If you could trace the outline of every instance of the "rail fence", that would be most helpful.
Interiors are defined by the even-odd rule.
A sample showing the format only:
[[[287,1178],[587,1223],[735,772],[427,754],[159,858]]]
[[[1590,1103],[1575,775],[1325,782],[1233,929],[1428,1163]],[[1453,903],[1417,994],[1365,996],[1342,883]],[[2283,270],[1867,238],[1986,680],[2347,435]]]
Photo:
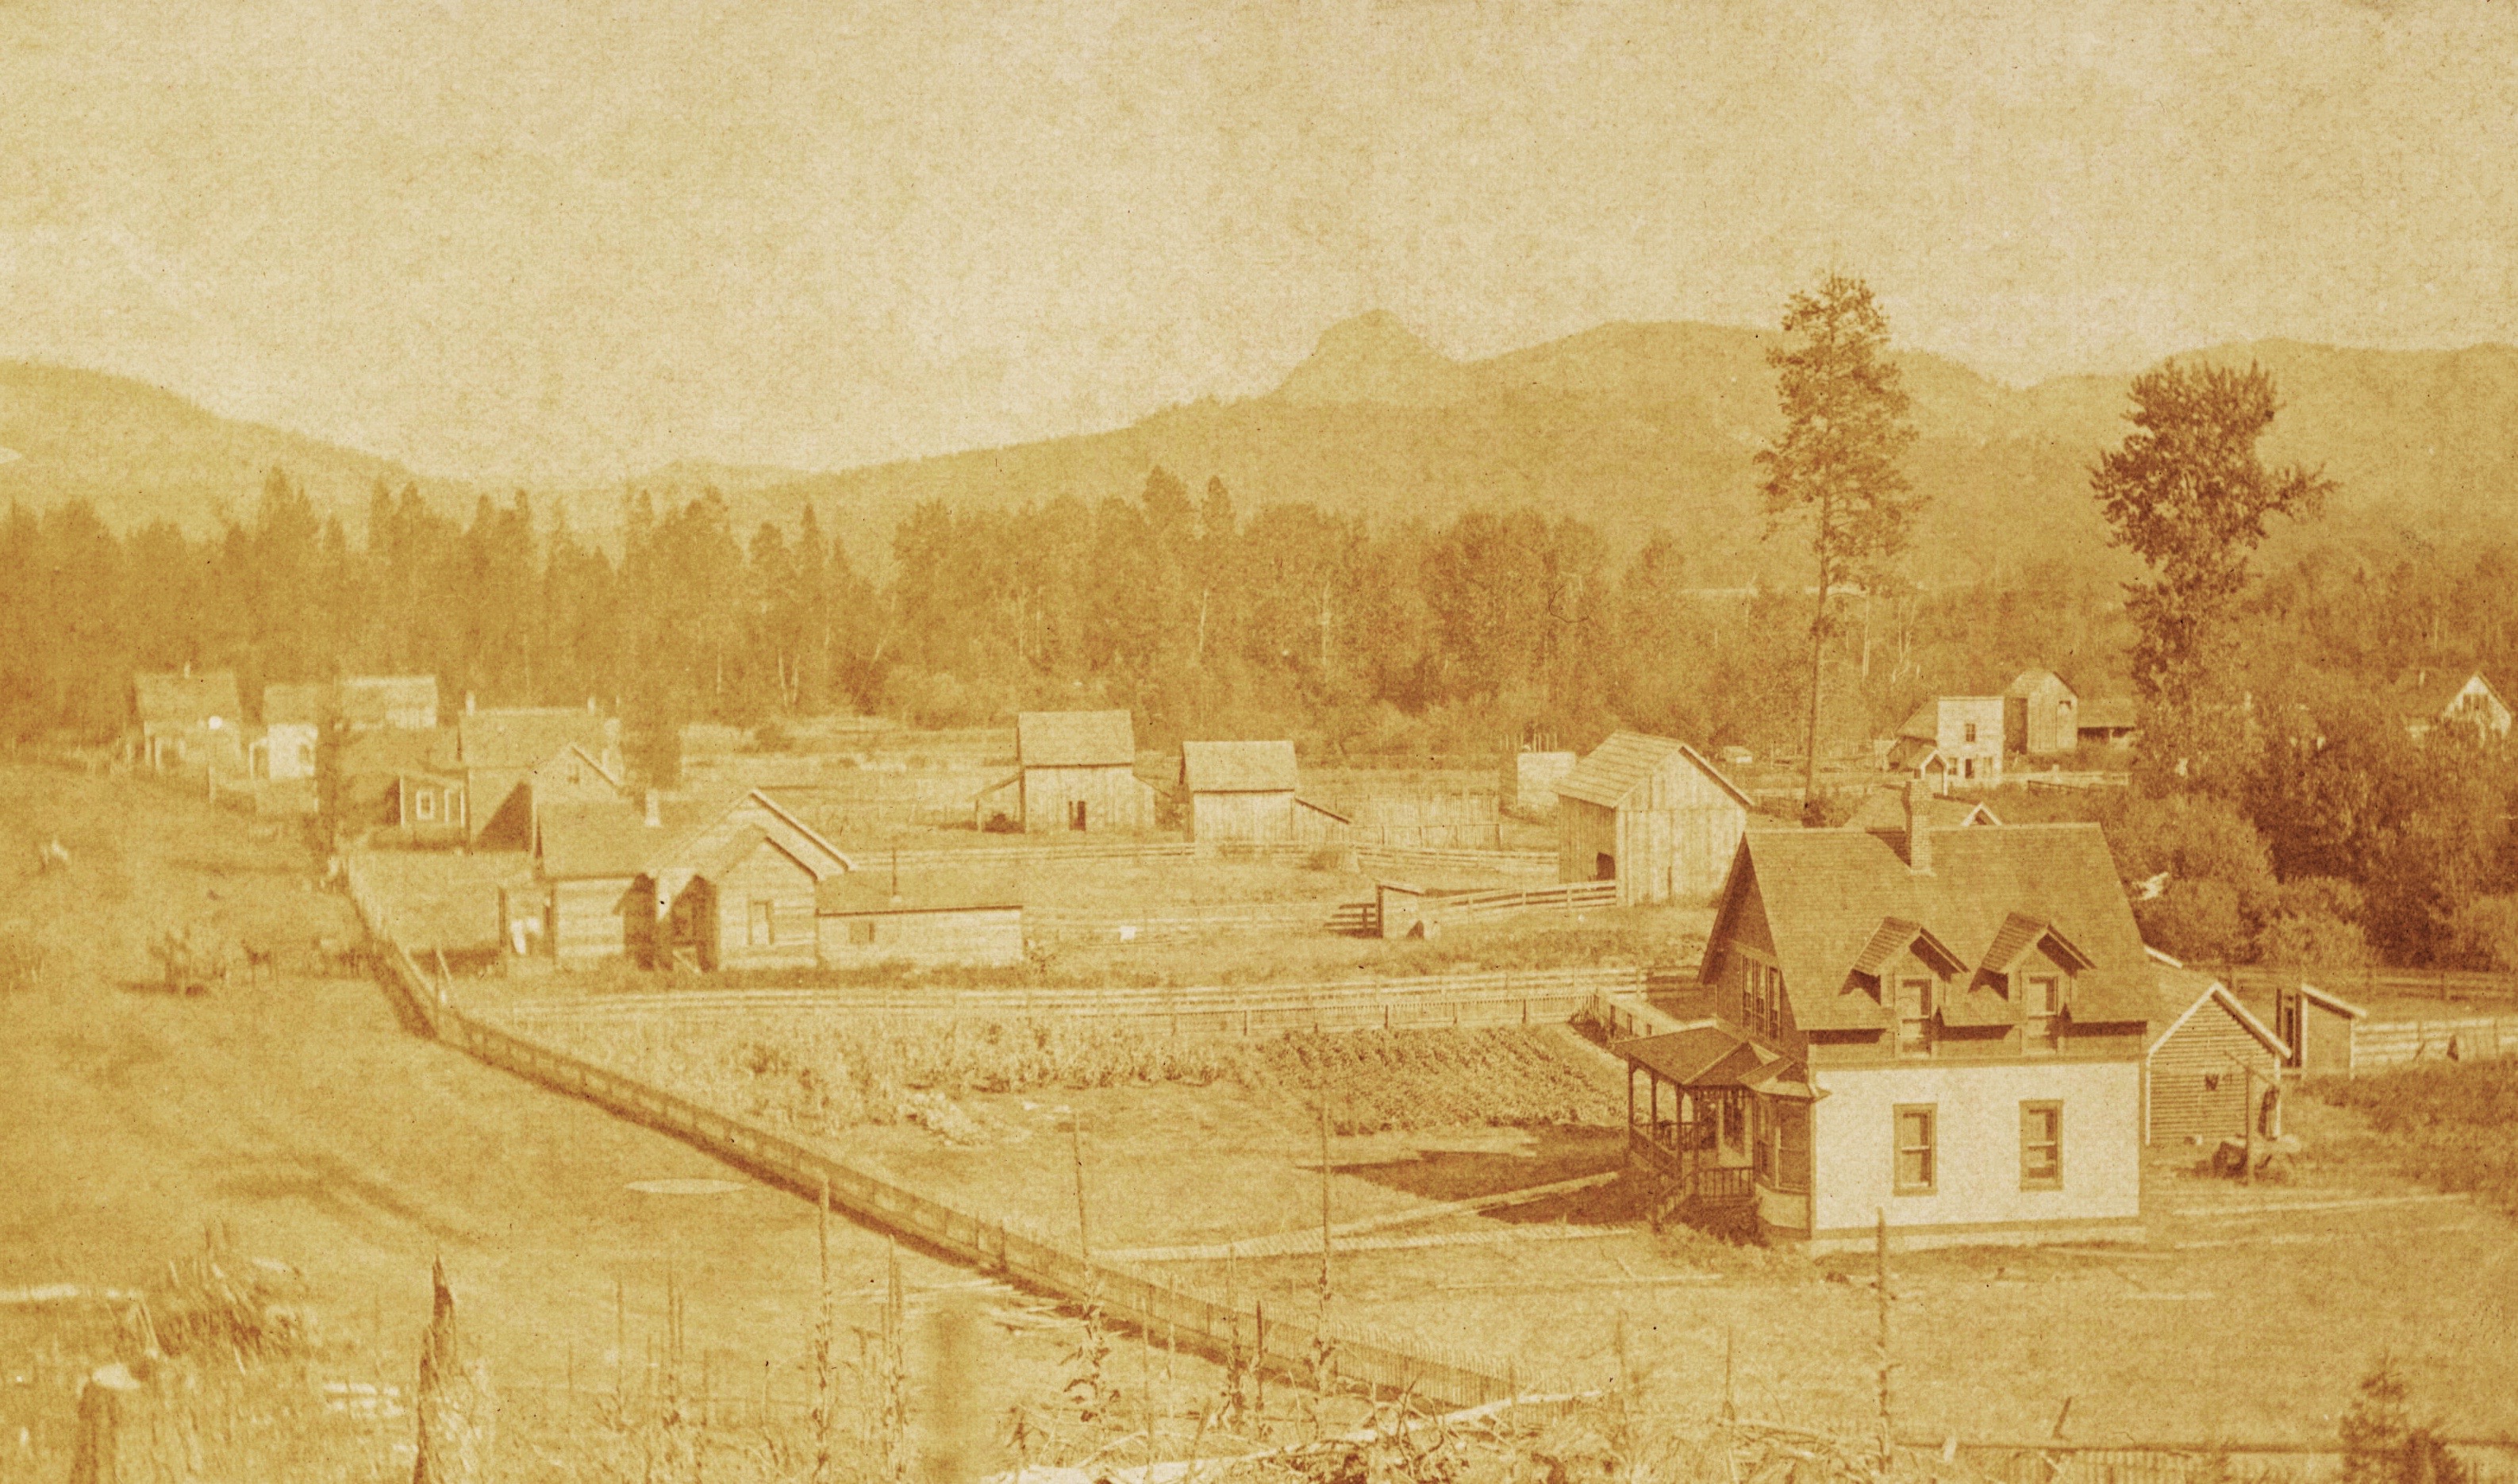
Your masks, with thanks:
[[[1638,990],[1641,975],[1634,969],[1591,968],[1427,977],[1421,980],[1349,980],[1301,984],[1151,988],[903,990],[894,988],[729,989],[539,996],[507,1001],[488,1014],[518,1028],[801,1013],[886,1019],[1086,1019],[1119,1022],[1173,1033],[1250,1036],[1380,1029],[1471,1028],[1566,1024],[1593,1006]]]
[[[2304,981],[2351,1000],[2430,999],[2446,1003],[2461,1001],[2518,1002],[2518,976],[2484,971],[2406,970],[2275,966],[2243,966],[2220,969],[2221,978],[2241,993],[2295,987]]]
[[[1244,1310],[1160,1277],[1065,1249],[1042,1233],[967,1211],[882,1179],[826,1153],[550,1048],[474,1017],[454,1003],[448,976],[433,980],[385,931],[391,919],[367,915],[378,905],[353,870],[348,885],[385,969],[417,1020],[438,1039],[483,1062],[677,1137],[726,1161],[897,1234],[940,1255],[1080,1307],[1094,1307],[1125,1327],[1203,1353],[1227,1365],[1246,1365],[1304,1382],[1319,1378],[1383,1395],[1411,1394],[1459,1409],[1515,1398],[1527,1390],[1510,1366],[1498,1369],[1456,1354],[1428,1355],[1388,1341],[1356,1325],[1270,1321],[1263,1305]]]
[[[1589,882],[1453,895],[1425,898],[1419,913],[1420,921],[1443,924],[1502,916],[1537,909],[1551,908],[1567,912],[1618,904],[1618,886],[1615,882]]]

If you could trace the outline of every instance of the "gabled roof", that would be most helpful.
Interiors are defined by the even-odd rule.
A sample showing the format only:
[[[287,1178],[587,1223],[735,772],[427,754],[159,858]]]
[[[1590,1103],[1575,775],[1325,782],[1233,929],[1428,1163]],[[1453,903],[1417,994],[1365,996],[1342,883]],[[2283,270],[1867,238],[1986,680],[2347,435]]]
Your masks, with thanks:
[[[2123,730],[2137,726],[2137,708],[2134,698],[2122,696],[2083,697],[2079,704],[2076,727],[2081,730]]]
[[[345,778],[423,772],[451,778],[460,773],[454,760],[454,730],[442,727],[430,729],[384,729],[352,734],[341,747],[339,774]]]
[[[1928,929],[1911,920],[1889,916],[1882,921],[1853,962],[1853,972],[1876,977],[1891,959],[1912,945],[1920,945],[1941,961],[1946,968],[1954,972],[1966,969],[1968,964]]]
[[[1946,769],[1946,762],[1939,759],[1936,743],[1931,739],[1911,736],[1900,736],[1891,747],[1888,756],[1888,766],[1902,770],[1921,768],[1937,763]]]
[[[338,707],[343,721],[354,726],[386,725],[392,714],[424,711],[434,713],[439,702],[436,677],[429,676],[357,676],[343,677],[338,684]]]
[[[1914,873],[1890,837],[1853,829],[1754,831],[1744,838],[1716,923],[1719,930],[1752,886],[1759,894],[1796,1023],[1803,1030],[1881,1028],[1891,1016],[1855,970],[1890,918],[1916,924],[1963,966],[1980,965],[2015,913],[2037,919],[2062,935],[2093,966],[2075,977],[2071,1014],[2082,1022],[2127,1023],[2148,1020],[2153,1009],[2153,973],[2102,834],[2092,824],[2038,824],[1934,832],[1930,873]]]
[[[328,687],[318,683],[277,683],[264,686],[260,717],[264,725],[315,724],[321,721],[328,702]]]
[[[796,851],[757,826],[746,826],[720,841],[710,841],[716,826],[741,805],[756,805],[795,833],[805,846],[826,853],[843,871],[854,869],[847,857],[760,789],[710,798],[658,798],[658,824],[647,824],[644,801],[624,800],[549,806],[539,811],[541,874],[554,880],[630,877],[677,867],[705,874],[741,858],[752,847],[736,843],[754,836],[767,838],[792,856]]]
[[[458,758],[463,766],[486,768],[530,768],[544,763],[574,744],[591,758],[600,758],[608,749],[614,735],[614,722],[600,715],[577,708],[484,710],[462,714],[456,720]]]
[[[1902,787],[1876,789],[1864,798],[1845,823],[1849,828],[1902,832],[1906,827],[1906,801]],[[1930,796],[1923,800],[1924,816],[1930,828],[1937,830],[2001,824],[1999,818],[1982,803]]]
[[[1210,741],[1182,743],[1181,782],[1192,794],[1249,792],[1290,792],[1298,786],[1295,748],[1290,740],[1273,741]]]
[[[2302,981],[2298,987],[2303,998],[2319,1004],[2336,1013],[2355,1019],[2366,1018],[2369,1013],[2364,1008]]]
[[[2279,1060],[2287,1060],[2289,1052],[2285,1044],[2243,1006],[2228,988],[2212,976],[2192,970],[2158,966],[2155,1008],[2145,1043],[2147,1052],[2156,1049],[2208,1006],[2217,1007]]]
[[[2021,672],[2004,688],[2003,695],[2008,698],[2029,698],[2047,681],[2051,680],[2062,687],[2067,695],[2072,694],[2071,686],[2057,673],[2044,669],[2033,669]]]
[[[1608,1049],[1633,1066],[1648,1069],[1668,1083],[1695,1087],[1747,1085],[1745,1079],[1778,1059],[1744,1037],[1715,1026],[1700,1026],[1659,1035],[1615,1042]]]
[[[1559,799],[1571,798],[1615,809],[1641,784],[1672,757],[1679,757],[1709,777],[1745,808],[1754,808],[1754,802],[1696,750],[1677,740],[1629,731],[1613,732],[1556,784],[1554,791]]]
[[[1939,734],[1939,698],[1927,698],[1900,723],[1897,735],[1901,738],[1936,742]]]
[[[2052,944],[2075,971],[2084,971],[2096,965],[2085,954],[2048,921],[2041,917],[2017,911],[2008,914],[1978,968],[1995,974],[2008,975],[2028,950],[2043,941]]]
[[[2506,704],[2496,687],[2476,670],[2417,669],[2402,673],[2390,691],[2390,701],[2406,719],[2432,721],[2444,720],[2453,704],[2470,686],[2479,684],[2494,700]]]
[[[239,688],[233,671],[196,673],[137,673],[133,680],[138,719],[145,723],[181,726],[197,725],[217,717],[232,724],[242,721]]]
[[[1018,763],[1021,767],[1134,765],[1135,748],[1131,714],[1126,711],[1022,712],[1017,719]]]

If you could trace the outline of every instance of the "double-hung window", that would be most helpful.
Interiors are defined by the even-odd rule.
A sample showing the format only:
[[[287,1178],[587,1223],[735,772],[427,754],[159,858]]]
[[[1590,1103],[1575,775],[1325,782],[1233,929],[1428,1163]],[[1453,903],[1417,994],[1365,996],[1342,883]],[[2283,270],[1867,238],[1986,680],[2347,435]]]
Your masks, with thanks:
[[[2053,1101],[2033,1101],[2020,1104],[2020,1183],[2022,1190],[2059,1190],[2062,1187],[2062,1105]]]
[[[1931,1023],[1933,1012],[1934,981],[1926,977],[1907,977],[1898,981],[1896,992],[1897,1026],[1897,1049],[1901,1054],[1920,1055],[1930,1051]]]
[[[1899,1105],[1893,1110],[1894,1143],[1893,1189],[1897,1195],[1932,1195],[1937,1187],[1936,1105]]]
[[[2057,975],[2029,975],[2025,981],[2022,1009],[2025,1051],[2032,1053],[2052,1052],[2057,1049],[2062,1003],[2062,980]]]

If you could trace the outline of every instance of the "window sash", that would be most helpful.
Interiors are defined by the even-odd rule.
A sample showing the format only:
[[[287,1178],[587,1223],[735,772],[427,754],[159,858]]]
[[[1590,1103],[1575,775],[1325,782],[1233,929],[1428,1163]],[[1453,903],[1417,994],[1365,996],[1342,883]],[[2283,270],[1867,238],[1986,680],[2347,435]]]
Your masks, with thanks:
[[[1894,1154],[1893,1186],[1897,1194],[1932,1194],[1936,1186],[1936,1105],[1901,1105],[1892,1110]]]
[[[2058,1102],[2023,1102],[2020,1106],[2020,1178],[2022,1189],[2060,1189],[2062,1182],[2062,1105]]]

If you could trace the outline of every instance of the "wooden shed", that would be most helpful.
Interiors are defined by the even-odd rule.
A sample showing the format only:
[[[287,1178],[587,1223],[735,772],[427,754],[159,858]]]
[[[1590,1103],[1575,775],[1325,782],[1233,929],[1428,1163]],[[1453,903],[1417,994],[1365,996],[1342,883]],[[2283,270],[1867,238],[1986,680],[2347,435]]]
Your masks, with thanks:
[[[645,800],[557,805],[543,810],[538,839],[537,873],[545,891],[544,948],[565,968],[627,957],[653,968],[673,961],[703,970],[812,966],[819,953],[818,895],[823,882],[853,869],[846,855],[759,789],[725,801]]]
[[[2057,673],[2041,669],[2026,671],[2012,680],[2003,693],[2005,741],[2013,751],[2032,756],[2050,756],[2072,752],[2079,743],[2077,694]]]
[[[2350,1073],[2355,1068],[2357,1024],[2367,1017],[2368,1011],[2305,982],[2277,991],[2276,1032],[2288,1048],[2285,1067],[2302,1074]]]
[[[1297,842],[1297,762],[1292,741],[1184,741],[1179,783],[1187,802],[1185,816],[1190,841],[1203,845],[1278,845]]]
[[[1616,880],[1620,905],[1669,901],[1701,902],[1717,892],[1747,826],[1752,801],[1692,747],[1672,739],[1621,730],[1592,750],[1557,786],[1561,881]]]
[[[2083,697],[2078,704],[2078,733],[2082,744],[2120,747],[2129,747],[2137,736],[2138,705],[2132,697],[2118,696]]]
[[[1018,775],[1012,779],[1018,820],[1025,832],[1115,830],[1141,831],[1150,826],[1152,814],[1151,789],[1136,776],[1132,719],[1127,711],[1022,713],[1017,720]],[[983,793],[982,800],[1001,794],[1004,784]]]
[[[2258,1100],[2274,1084],[2290,1053],[2281,1039],[2259,1021],[2216,979],[2195,971],[2160,965],[2158,1010],[2150,1024],[2144,1064],[2144,1142],[2157,1144],[2192,1138],[2208,1144],[2244,1134],[2254,1113],[2250,1088]]]

